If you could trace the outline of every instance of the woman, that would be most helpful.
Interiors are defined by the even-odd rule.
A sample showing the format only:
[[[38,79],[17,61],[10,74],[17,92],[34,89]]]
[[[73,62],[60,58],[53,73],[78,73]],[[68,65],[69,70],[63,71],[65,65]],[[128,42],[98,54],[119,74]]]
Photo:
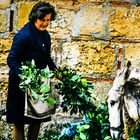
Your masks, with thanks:
[[[7,107],[7,123],[11,123],[14,124],[14,135],[16,140],[24,140],[24,124],[29,124],[28,136],[28,140],[36,140],[38,136],[40,125],[42,121],[34,120],[36,119],[31,119],[24,117],[25,95],[19,88],[19,84],[20,80],[18,76],[20,72],[21,62],[30,61],[34,58],[37,68],[43,69],[48,65],[50,70],[55,70],[56,66],[51,58],[50,54],[51,44],[50,36],[46,29],[50,22],[55,19],[56,13],[53,6],[48,3],[44,2],[37,2],[39,3],[35,4],[31,11],[29,15],[29,21],[15,36],[13,40],[12,46],[7,59],[7,63],[10,69],[9,74],[9,84],[8,88]],[[49,117],[46,121],[50,120],[50,118]]]

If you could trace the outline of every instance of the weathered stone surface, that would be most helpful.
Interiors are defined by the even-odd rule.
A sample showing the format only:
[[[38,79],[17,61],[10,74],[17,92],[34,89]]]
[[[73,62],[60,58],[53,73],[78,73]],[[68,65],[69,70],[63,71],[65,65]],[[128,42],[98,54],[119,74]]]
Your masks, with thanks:
[[[41,0],[11,0],[14,2],[24,2],[22,1],[26,2],[24,1],[33,2],[39,2]]]
[[[110,88],[111,90],[112,84],[112,83],[104,81],[100,82],[95,82],[94,85],[94,93],[100,98],[98,99],[105,100],[107,98],[107,94],[109,90]]]
[[[56,20],[51,22],[50,26],[48,27],[48,31],[49,31],[51,32],[53,36],[57,37],[62,38],[70,34],[72,29],[73,24],[73,20],[74,16],[75,16],[74,11],[69,10],[65,9],[56,9],[57,14],[56,19]]]
[[[6,39],[8,40],[6,40],[0,39],[0,110],[5,109],[6,105],[7,93],[8,82],[7,84],[8,80],[8,76],[7,74],[8,72],[7,61],[7,57],[9,50],[11,46],[11,40]]]
[[[104,100],[108,92],[112,85],[111,81],[114,77],[116,72],[119,65],[123,65],[127,60],[131,60],[133,66],[140,66],[140,56],[139,58],[140,50],[140,7],[138,6],[130,6],[131,3],[139,0],[43,0],[49,2],[56,8],[57,14],[56,20],[52,22],[48,29],[51,35],[52,39],[52,57],[58,66],[67,66],[72,68],[80,72],[88,77],[93,82],[94,86],[94,91],[98,96]],[[28,22],[28,15],[33,5],[40,0],[11,0],[12,4],[10,4],[10,0],[0,0],[0,38],[9,34],[9,26],[12,26],[12,21],[10,24],[10,19],[13,19],[14,29],[16,30],[22,28],[25,23]],[[13,34],[10,34],[11,36],[5,40],[1,38],[0,41],[0,107],[4,109],[7,94],[8,68],[6,61],[7,56],[12,42],[12,38]],[[3,135],[6,139],[8,134],[10,138],[7,139],[13,139],[11,127],[3,122],[2,126],[0,121],[0,140]],[[59,112],[55,119],[61,120],[64,115],[64,121],[67,116],[66,114],[61,114],[59,117]],[[14,11],[14,16],[10,15],[10,10]]]
[[[111,73],[113,69],[114,61],[114,56],[115,54],[114,47],[110,46],[106,44],[101,44],[100,42],[96,43],[90,42],[74,42],[72,43],[67,43],[63,44],[62,51],[62,61],[63,65],[68,65],[73,68],[79,71],[91,74],[96,73],[100,74],[104,74]]]
[[[0,42],[0,66],[4,66],[7,65],[6,60],[7,60],[7,56],[9,51],[10,50],[12,41],[10,40],[5,40],[1,39]]]
[[[61,62],[61,58],[62,52],[61,54],[62,48],[62,46],[61,48],[62,42],[59,40],[52,40],[51,50],[51,54],[52,58],[58,67],[60,66]]]
[[[140,36],[139,34],[140,30],[140,7],[129,8],[127,7],[113,7],[111,8],[110,9],[110,17],[109,24],[110,34],[113,36],[119,36],[130,37],[139,38]]]
[[[0,33],[5,32],[7,31],[6,27],[7,23],[7,19],[5,18],[7,18],[6,13],[0,13]]]
[[[140,69],[140,43],[136,44],[127,44],[125,45],[126,51],[126,55],[125,53],[126,59],[126,61],[130,60],[131,61],[133,66],[135,67],[139,67]]]
[[[5,115],[0,122],[0,139],[3,140],[3,139],[12,140],[14,139],[13,132],[13,125],[11,124],[7,124],[5,120],[6,120],[5,116],[6,117]]]
[[[102,6],[100,5],[101,6],[97,6],[91,5],[93,6],[86,5],[85,6],[81,6],[79,11],[76,13],[73,25],[73,29],[72,34],[74,36],[81,35],[79,34],[89,35],[93,33],[102,34],[104,33],[103,28],[103,24],[102,17],[103,19],[102,10]]]
[[[20,2],[22,3],[18,3],[18,29],[22,28],[24,25],[25,24],[28,22],[28,16],[30,12],[30,11],[35,3],[33,2]]]
[[[12,0],[0,0],[0,9],[7,9],[5,8],[10,7],[11,1]]]
[[[7,81],[5,82],[0,82],[0,98],[1,96],[0,100],[2,101],[6,101],[7,97],[7,90],[8,84],[7,86]],[[1,106],[2,106],[2,105],[1,104]]]
[[[76,0],[81,3],[87,3],[85,4],[90,3],[101,3],[105,1],[106,0]]]

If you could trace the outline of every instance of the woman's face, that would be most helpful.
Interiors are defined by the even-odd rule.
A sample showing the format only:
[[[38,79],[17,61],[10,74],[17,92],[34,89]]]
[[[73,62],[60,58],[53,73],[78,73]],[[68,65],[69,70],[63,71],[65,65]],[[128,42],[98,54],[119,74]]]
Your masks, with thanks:
[[[47,14],[43,19],[38,19],[35,21],[35,25],[37,29],[41,31],[45,31],[51,20],[51,14]]]

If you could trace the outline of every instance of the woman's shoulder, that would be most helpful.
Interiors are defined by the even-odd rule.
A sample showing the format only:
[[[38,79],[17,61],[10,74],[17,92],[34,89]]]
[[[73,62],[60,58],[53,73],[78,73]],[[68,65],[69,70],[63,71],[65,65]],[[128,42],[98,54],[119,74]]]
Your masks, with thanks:
[[[18,31],[18,33],[25,34],[29,34],[30,32],[30,25],[31,24],[27,23]]]
[[[30,39],[30,33],[28,28],[28,24],[24,24],[26,25],[18,31],[15,35],[13,39],[14,42],[22,42],[20,41],[28,42]]]
[[[30,36],[30,28],[29,30],[30,26],[29,28],[29,23],[25,24],[17,33],[16,36],[18,36],[22,38],[23,39],[28,39]]]

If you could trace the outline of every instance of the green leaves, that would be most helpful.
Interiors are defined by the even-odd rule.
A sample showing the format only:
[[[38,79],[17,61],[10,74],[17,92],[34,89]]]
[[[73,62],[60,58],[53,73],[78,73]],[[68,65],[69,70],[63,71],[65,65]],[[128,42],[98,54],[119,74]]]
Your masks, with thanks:
[[[50,90],[51,90],[49,85],[45,84],[42,84],[40,88],[40,92],[44,94],[48,92],[50,92]]]
[[[36,100],[40,97],[39,96],[35,91],[31,89],[31,95],[32,99]]]
[[[137,121],[129,131],[130,140],[139,140],[140,138],[140,133],[139,135],[140,129],[140,120],[138,121]]]
[[[83,140],[88,140],[87,136],[85,132],[87,130],[90,128],[90,125],[85,124],[85,125],[78,126],[76,127],[77,131],[79,134],[80,139]]]
[[[49,104],[55,103],[55,100],[48,97],[48,96],[51,91],[50,84],[49,86],[50,82],[49,83],[50,79],[51,78],[54,76],[53,72],[49,71],[45,69],[40,69],[36,68],[35,62],[33,59],[31,62],[27,61],[24,65],[22,62],[22,65],[20,69],[21,70],[21,74],[19,74],[20,79],[21,77],[21,81],[19,85],[19,88],[20,86],[21,90],[26,91],[28,89],[30,91],[32,99],[34,100],[38,100],[39,99]]]
[[[56,102],[57,101],[52,98],[46,98],[45,101],[46,102],[49,104],[55,104]]]
[[[81,132],[80,135],[81,140],[89,140],[87,139],[85,134]]]
[[[84,124],[86,125],[78,126],[77,127],[78,131],[81,132],[86,130],[84,129],[89,129],[90,125]]]
[[[78,80],[80,77],[80,75],[75,75],[73,76],[72,76],[71,80],[74,81]]]
[[[84,87],[86,87],[88,83],[86,79],[81,79],[81,82]]]
[[[107,105],[104,103],[99,106],[100,105],[97,106],[94,101],[99,101],[99,100],[94,93],[94,88],[93,84],[89,82],[86,78],[84,78],[74,70],[64,67],[60,68],[57,72],[53,72],[36,68],[35,62],[33,60],[30,62],[25,63],[27,64],[22,64],[21,69],[21,74],[19,75],[21,79],[20,85],[19,85],[21,89],[25,91],[27,89],[31,90],[31,95],[34,100],[39,99],[40,99],[44,102],[50,104],[55,104],[56,102],[53,98],[49,97],[49,93],[51,92],[51,88],[49,84],[49,80],[48,79],[55,77],[60,77],[59,90],[58,92],[63,98],[61,105],[63,112],[68,112],[69,110],[71,115],[72,114],[80,113],[84,115],[83,124],[74,128],[76,129],[76,135],[73,135],[74,140],[92,140],[93,138],[98,139],[110,140],[109,124],[108,119]]]
[[[69,69],[65,67],[61,68],[60,68],[58,72],[54,75],[59,75],[60,78],[61,76],[61,81],[60,85],[59,94],[63,96],[63,101],[61,105],[61,108],[62,106],[64,112],[70,111],[70,114],[75,114],[79,112],[82,114],[83,114],[91,110],[93,111],[94,109],[93,100],[96,98],[92,98],[93,91],[94,87],[93,87],[92,83],[91,83],[84,78],[82,78],[80,74],[79,74],[75,71],[71,69]]]

